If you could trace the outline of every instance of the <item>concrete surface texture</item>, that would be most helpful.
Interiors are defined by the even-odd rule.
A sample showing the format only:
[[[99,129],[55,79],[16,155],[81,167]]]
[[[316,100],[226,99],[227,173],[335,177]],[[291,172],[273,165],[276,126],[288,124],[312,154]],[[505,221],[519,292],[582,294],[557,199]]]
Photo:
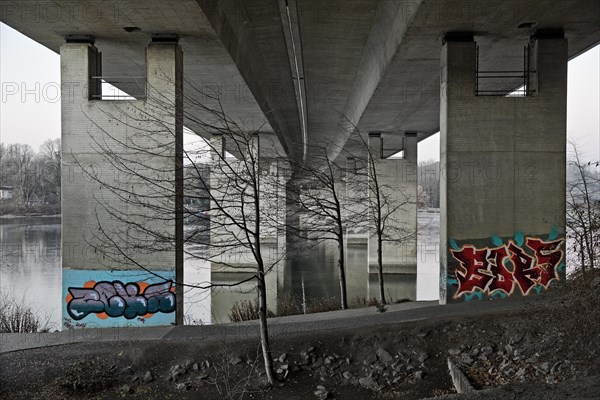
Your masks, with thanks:
[[[439,129],[439,67],[441,40],[446,31],[474,31],[482,53],[481,68],[505,70],[522,65],[522,49],[534,29],[562,26],[569,41],[568,57],[572,58],[600,41],[597,20],[600,9],[598,2],[585,0],[523,2],[519,0],[464,1],[442,0],[432,1],[410,0],[329,1],[307,0],[293,2],[256,0],[246,2],[206,0],[164,1],[93,1],[82,3],[61,1],[3,1],[1,20],[21,32],[57,52],[66,34],[83,33],[94,35],[102,52],[106,76],[143,76],[144,52],[151,34],[166,32],[178,34],[184,54],[185,92],[192,93],[192,85],[219,95],[226,113],[241,123],[277,133],[289,154],[302,157],[302,146],[290,146],[303,141],[314,144],[324,140],[338,142],[331,149],[340,149],[348,132],[339,126],[340,111],[364,132],[381,131],[393,135],[406,131],[419,132],[419,140]],[[307,136],[302,136],[301,112],[293,81],[304,80],[306,104]],[[301,77],[290,60],[290,48],[300,46]],[[187,102],[185,111],[187,116],[198,115],[191,102]],[[194,130],[193,118],[186,117],[185,124]]]
[[[377,227],[378,223],[382,232],[381,254],[384,273],[394,273],[417,274],[417,243],[416,239],[417,223],[417,143],[416,133],[405,137],[403,158],[388,159],[382,158],[383,148],[382,136],[378,135],[369,135],[369,145],[372,161],[369,165],[369,212],[370,230],[369,245],[369,271],[377,274],[378,264],[378,240]],[[375,216],[380,212],[380,218]],[[411,298],[416,299],[416,293]]]
[[[560,263],[564,261],[564,240],[554,246],[549,244],[563,239],[565,234],[566,164],[566,139],[567,39],[555,37],[533,40],[531,48],[532,93],[526,97],[476,96],[473,67],[476,63],[476,44],[473,40],[447,41],[442,51],[441,153],[441,240],[442,248],[441,299],[447,301],[460,300],[455,271],[460,261],[461,269],[466,275],[474,271],[468,260],[478,258],[453,254],[465,245],[480,249],[499,248],[498,252],[504,252],[502,245],[512,243],[520,248],[530,247],[529,238],[546,241],[544,246],[550,246],[536,256],[538,261],[551,274],[564,275]],[[491,270],[483,265],[476,268],[489,269],[490,278],[476,273],[474,278],[466,277],[463,285],[470,285],[469,279],[481,279],[480,289],[487,295],[494,289],[487,287],[488,280],[496,278],[492,285],[507,283],[501,291],[506,295],[518,294],[529,289],[526,284],[532,276],[523,277],[523,283],[518,279],[522,269],[514,259],[511,273],[502,263],[510,254],[499,256]],[[550,261],[544,257],[552,253],[557,259]],[[513,272],[519,284],[511,285]],[[497,255],[490,253],[484,256],[489,260]],[[479,258],[475,263],[486,261]],[[521,255],[523,261],[529,257]]]
[[[262,152],[262,145],[269,146],[270,137],[259,134],[245,136],[239,132],[228,131],[220,135],[214,135],[210,142],[211,163],[210,186],[211,203],[210,216],[210,253],[207,259],[211,266],[211,283],[218,285],[223,282],[225,276],[230,274],[229,284],[249,279],[256,274],[257,256],[261,256],[266,272],[267,292],[269,308],[277,310],[278,291],[283,277],[286,253],[285,226],[286,177],[279,159],[268,158],[268,151]],[[229,288],[224,287],[217,290],[220,297],[229,292],[234,299],[242,291],[242,287]],[[227,142],[235,142],[234,146],[240,155],[236,158],[226,152]],[[253,291],[256,282],[252,281],[245,285],[248,292]]]
[[[183,265],[182,245],[171,246],[171,243],[182,243],[181,180],[176,178],[182,173],[182,116],[181,109],[182,53],[177,43],[151,43],[147,49],[147,90],[145,100],[104,101],[97,98],[99,88],[92,77],[99,75],[97,48],[87,43],[66,43],[61,48],[62,109],[62,210],[63,285],[67,304],[74,294],[69,287],[92,289],[85,282],[111,281],[109,274],[113,271],[132,271],[130,278],[133,283],[160,276],[172,280],[176,274],[181,276]],[[183,292],[178,287],[176,297],[182,311]],[[124,279],[127,274],[117,273],[114,278],[128,284]],[[137,287],[135,295],[141,294],[145,288]],[[123,298],[135,294],[129,288]],[[141,271],[139,265],[152,273]],[[98,296],[90,291],[89,296]]]
[[[390,150],[405,150],[405,160],[378,160],[383,179],[399,193],[416,193],[416,179],[402,179],[416,162],[416,142],[441,129],[442,203],[441,299],[445,301],[473,299],[475,283],[480,282],[479,298],[490,295],[491,278],[501,297],[541,290],[564,274],[562,237],[565,223],[565,177],[566,61],[600,42],[598,23],[600,3],[596,1],[444,0],[354,0],[150,1],[142,3],[128,0],[76,2],[62,1],[2,1],[1,21],[61,54],[63,142],[63,239],[66,304],[70,284],[85,290],[106,277],[88,271],[135,270],[140,265],[162,280],[181,277],[183,264],[180,165],[183,125],[211,138],[210,109],[218,108],[245,133],[272,134],[292,160],[311,162],[326,143],[330,161],[340,154],[350,133],[348,122],[362,133],[380,132]],[[522,70],[524,49],[532,37],[527,65],[530,92],[527,97],[476,97],[476,70]],[[117,102],[93,100],[98,74],[122,89],[121,79],[144,77],[147,89],[144,98]],[[398,269],[412,269],[416,248],[411,242],[407,251],[385,246],[384,263],[398,265],[398,258],[411,258]],[[278,166],[261,177],[266,189],[268,177],[275,176],[277,213],[283,211],[283,184]],[[168,218],[146,218],[150,226],[121,223],[118,216],[154,217],[157,208],[171,213]],[[136,252],[133,261],[117,249],[138,240],[154,248]],[[400,226],[416,227],[415,205],[398,217]],[[72,34],[92,36],[95,44],[63,43]],[[565,38],[534,34],[549,28],[560,29]],[[93,244],[116,250],[111,258],[93,251]],[[473,39],[447,40],[453,32],[471,32]],[[213,173],[214,188],[227,188],[226,178]],[[236,155],[235,142],[220,142],[221,155],[227,150]],[[472,254],[468,260],[454,257],[465,245]],[[178,322],[182,319],[182,292],[177,290]],[[166,189],[173,195],[158,199],[151,194]],[[278,239],[273,257],[278,258],[284,246]],[[251,264],[246,251],[235,264]],[[87,278],[69,276],[69,271],[84,271]],[[158,322],[139,311],[138,317],[149,323]],[[177,38],[179,44],[163,42],[167,34]],[[105,148],[120,162],[111,164]],[[483,261],[489,265],[483,274],[477,268]],[[519,270],[517,262],[535,266]],[[144,287],[129,287],[141,296]],[[454,273],[462,261],[461,277]],[[259,145],[249,149],[259,155]],[[174,312],[167,306],[161,314]],[[504,261],[510,257],[513,269]],[[172,296],[169,289],[160,296]]]

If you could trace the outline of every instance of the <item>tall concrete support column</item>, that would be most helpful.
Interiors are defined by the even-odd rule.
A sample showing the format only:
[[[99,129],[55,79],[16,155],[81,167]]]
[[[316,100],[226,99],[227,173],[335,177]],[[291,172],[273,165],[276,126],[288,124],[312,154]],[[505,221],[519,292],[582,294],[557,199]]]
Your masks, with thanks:
[[[113,101],[103,100],[100,85],[100,54],[91,41],[65,44],[60,48],[62,95],[62,245],[63,287],[62,304],[64,327],[97,327],[167,325],[183,323],[183,289],[174,282],[183,282],[183,176],[182,51],[177,43],[153,43],[147,46],[146,97],[132,100]]]
[[[567,71],[567,41],[554,31],[551,35],[539,33],[532,37],[530,44],[529,86],[526,97],[478,96],[475,77],[476,61],[476,43],[463,35],[456,42],[448,35],[442,49],[441,104],[440,117],[441,139],[441,255],[440,302],[444,303],[528,295],[544,291],[552,282],[564,279],[565,190]]]
[[[285,242],[285,170],[276,159],[268,157],[262,150],[272,148],[269,141],[273,139],[262,134],[256,134],[245,139],[217,134],[211,138],[211,233],[211,282],[215,284],[222,283],[230,284],[246,280],[257,273],[257,265],[254,251],[259,249],[263,261],[266,274],[267,302],[271,311],[277,312],[277,299],[278,289],[284,284]],[[212,307],[213,315],[227,315],[234,303],[240,300],[256,300],[255,280],[250,280],[244,284],[212,292]],[[228,139],[237,142],[230,146],[243,153],[236,158],[226,153]],[[254,179],[258,186],[258,200],[259,208],[257,214],[255,205]],[[259,221],[259,244],[253,235],[256,231],[256,219],[258,214]]]
[[[246,267],[254,269],[255,259],[248,242],[255,244],[252,235],[248,238],[243,228],[244,224],[252,234],[256,231],[255,200],[259,203],[258,217],[261,221],[259,226],[262,254],[266,262],[274,262],[279,258],[284,257],[283,241],[278,240],[278,236],[281,232],[285,237],[285,172],[283,166],[275,159],[262,154],[263,141],[266,149],[269,138],[257,133],[247,140],[216,133],[211,139],[211,194],[212,198],[211,235],[213,268],[226,270]],[[235,157],[226,153],[228,140],[238,141],[231,146],[242,153]],[[256,181],[258,196],[257,200],[252,185]]]
[[[377,134],[370,134],[369,139],[369,146],[373,164],[369,163],[370,172],[369,177],[370,226],[369,231],[369,272],[374,274],[378,272],[379,242],[377,232],[377,219],[381,221],[384,242],[381,245],[381,255],[384,274],[403,274],[414,275],[415,284],[409,292],[403,289],[403,297],[416,298],[417,245],[416,241],[417,225],[417,146],[416,133],[406,133],[404,139],[404,157],[396,159],[383,159],[382,138]],[[378,208],[382,211],[380,218],[373,218]],[[377,206],[377,192],[379,192],[381,206]],[[394,293],[390,293],[394,298],[398,298]]]
[[[343,210],[344,214],[343,218],[346,223],[345,241],[347,245],[366,245],[368,241],[368,229],[364,226],[348,221],[356,220],[356,215],[363,216],[367,214],[368,207],[365,203],[368,198],[368,178],[364,172],[367,156],[366,154],[359,159],[355,158],[346,158],[346,178],[340,183],[344,186]],[[364,202],[356,201],[360,199],[366,200]],[[363,171],[360,171],[361,167]]]

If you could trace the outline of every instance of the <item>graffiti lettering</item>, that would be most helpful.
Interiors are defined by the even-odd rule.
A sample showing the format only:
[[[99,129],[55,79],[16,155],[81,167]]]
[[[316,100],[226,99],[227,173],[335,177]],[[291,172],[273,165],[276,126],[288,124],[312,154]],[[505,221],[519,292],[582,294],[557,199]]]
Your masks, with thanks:
[[[517,286],[523,295],[528,295],[533,286],[540,285],[547,288],[551,281],[559,278],[558,267],[564,256],[562,246],[564,239],[560,239],[546,242],[536,238],[527,237],[523,247],[511,240],[508,244],[493,248],[484,247],[479,249],[469,245],[465,245],[459,250],[449,250],[461,266],[455,269],[455,275],[458,282],[458,289],[453,297],[457,298],[464,294],[472,293],[476,290],[490,294],[499,291],[511,296]]]
[[[559,250],[563,240],[557,240],[549,242],[544,242],[538,239],[532,238],[527,238],[527,246],[535,251],[536,263],[540,272],[540,284],[546,287],[552,279],[555,279],[556,275],[556,268],[559,264],[563,256],[562,251]]]
[[[492,275],[492,279],[487,289],[491,292],[497,290],[501,290],[507,293],[512,293],[514,284],[511,273],[506,266],[505,263],[508,259],[508,250],[504,247],[500,247],[491,250],[489,256],[485,259],[488,261],[489,269]]]
[[[80,320],[91,314],[100,314],[105,313],[107,317],[124,317],[129,320],[137,317],[160,312],[165,313],[175,312],[175,294],[171,291],[172,281],[145,286],[144,283],[123,283],[119,281],[103,281],[94,284],[91,288],[87,287],[79,288],[72,287],[68,288],[70,295],[67,301],[67,313],[75,320]],[[139,289],[142,284],[146,289]]]
[[[508,247],[512,254],[511,257],[511,261],[514,266],[513,276],[514,276],[523,294],[528,293],[531,287],[534,286],[539,275],[537,270],[536,270],[533,257],[529,255],[521,248],[515,245],[514,242],[510,242]]]
[[[458,273],[457,277],[460,283],[459,288],[461,292],[472,292],[474,289],[482,287],[487,287],[493,278],[490,272],[487,268],[487,262],[486,257],[487,253],[487,249],[479,250],[471,246],[466,246],[459,252],[452,251],[453,256],[465,267],[464,276]]]

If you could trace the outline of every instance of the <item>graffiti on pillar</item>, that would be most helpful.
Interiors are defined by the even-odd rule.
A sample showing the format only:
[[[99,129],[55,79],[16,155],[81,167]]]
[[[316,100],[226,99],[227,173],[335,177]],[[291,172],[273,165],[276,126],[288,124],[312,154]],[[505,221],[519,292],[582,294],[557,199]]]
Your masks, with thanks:
[[[166,313],[171,313],[175,311],[175,297],[172,281],[168,281],[151,285],[145,282],[130,282],[126,284],[120,281],[103,281],[99,282],[89,281],[81,287],[69,287],[67,298],[67,311],[70,317],[77,321],[81,320],[90,314],[94,314],[101,319],[120,317],[131,319],[139,317],[148,318],[159,312]]]
[[[525,237],[518,231],[514,239],[509,239],[506,244],[497,236],[492,237],[493,246],[486,246],[478,247],[467,243],[459,248],[455,241],[451,241],[450,254],[458,264],[454,269],[454,276],[450,278],[448,283],[458,286],[452,298],[457,299],[463,297],[467,302],[475,298],[480,300],[485,296],[491,297],[495,296],[507,297],[517,293],[528,295],[533,292],[538,293],[547,288],[553,280],[560,280],[560,274],[564,269],[564,238],[556,238],[552,233],[547,240],[535,237]]]
[[[176,322],[175,270],[142,271],[138,270],[107,270],[63,269],[61,304],[64,329],[79,328],[130,327],[139,326],[170,326]]]

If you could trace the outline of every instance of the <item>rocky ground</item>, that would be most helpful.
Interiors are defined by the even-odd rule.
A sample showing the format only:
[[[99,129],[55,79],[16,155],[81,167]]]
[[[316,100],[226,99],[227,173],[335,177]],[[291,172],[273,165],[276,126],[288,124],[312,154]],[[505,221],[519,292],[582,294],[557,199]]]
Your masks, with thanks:
[[[446,318],[349,330],[289,335],[272,338],[276,370],[281,383],[275,387],[266,387],[257,343],[243,340],[215,344],[173,341],[149,342],[120,342],[100,345],[76,344],[10,353],[0,355],[0,398],[42,398],[46,399],[73,398],[111,399],[115,398],[240,399],[417,399],[426,398],[455,399],[453,385],[447,371],[447,357],[451,357],[479,392],[464,397],[470,399],[553,398],[600,398],[600,294],[600,277],[549,292],[543,302],[524,302],[512,311],[476,317]],[[558,397],[553,397],[547,393],[563,393]]]

